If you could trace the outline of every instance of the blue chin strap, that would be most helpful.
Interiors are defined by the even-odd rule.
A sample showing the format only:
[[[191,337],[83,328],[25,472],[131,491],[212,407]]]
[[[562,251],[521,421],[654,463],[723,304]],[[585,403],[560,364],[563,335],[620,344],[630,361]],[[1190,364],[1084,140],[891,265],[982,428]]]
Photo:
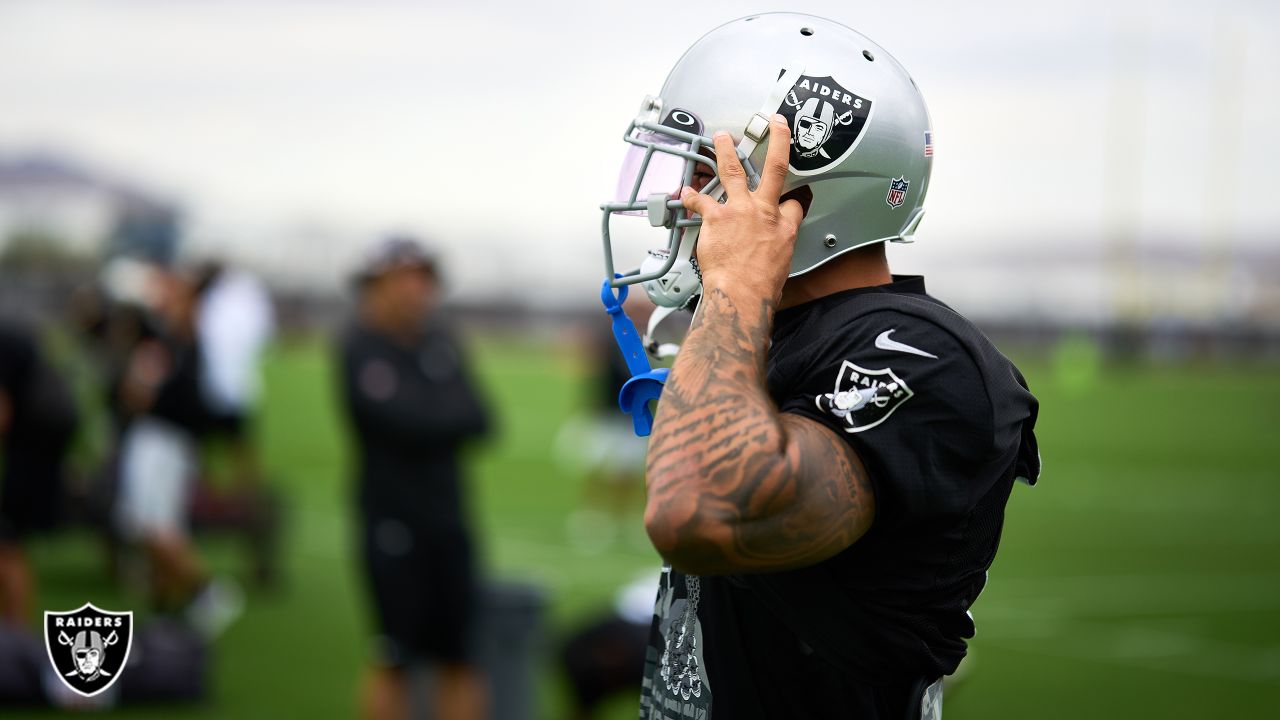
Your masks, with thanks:
[[[637,436],[646,437],[652,432],[653,418],[648,403],[659,398],[669,372],[668,368],[652,369],[642,341],[634,324],[624,312],[623,306],[628,294],[629,286],[618,287],[615,295],[608,279],[602,284],[601,297],[605,310],[611,317],[615,339],[632,376],[624,385],[619,394],[618,402],[621,409],[632,416],[634,430]]]

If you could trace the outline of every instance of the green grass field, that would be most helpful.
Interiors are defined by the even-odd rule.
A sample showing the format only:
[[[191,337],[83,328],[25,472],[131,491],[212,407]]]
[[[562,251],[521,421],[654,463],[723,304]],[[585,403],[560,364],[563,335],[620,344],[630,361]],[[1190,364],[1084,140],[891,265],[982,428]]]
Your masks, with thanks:
[[[1280,367],[1258,365],[1103,366],[1095,375],[1031,361],[1023,367],[1043,406],[1039,433],[1046,470],[1040,487],[1015,487],[1000,553],[974,612],[978,629],[965,680],[946,696],[946,718],[1231,718],[1271,716],[1280,682],[1280,452]],[[356,680],[367,654],[362,592],[350,550],[345,442],[335,411],[328,361],[319,344],[294,344],[275,349],[268,366],[268,397],[259,430],[269,474],[291,503],[286,587],[270,595],[250,595],[248,611],[215,648],[214,698],[206,706],[117,710],[108,716],[282,718],[354,716]],[[565,538],[565,516],[578,504],[581,480],[557,466],[550,450],[562,421],[585,403],[585,368],[567,354],[528,342],[488,341],[475,348],[486,387],[501,415],[502,437],[475,456],[473,505],[489,567],[495,575],[536,581],[549,591],[551,639],[609,603],[616,587],[657,566],[657,556],[629,541],[594,557],[575,553]],[[40,608],[67,609],[90,599],[109,608],[141,606],[141,600],[117,590],[102,570],[100,554],[87,536],[76,534],[41,541],[32,548],[41,581]],[[540,702],[545,718],[564,717],[564,691],[551,663],[549,642]],[[230,574],[244,570],[237,548],[218,540],[207,545],[214,566]],[[634,718],[635,698],[619,698],[608,717]]]

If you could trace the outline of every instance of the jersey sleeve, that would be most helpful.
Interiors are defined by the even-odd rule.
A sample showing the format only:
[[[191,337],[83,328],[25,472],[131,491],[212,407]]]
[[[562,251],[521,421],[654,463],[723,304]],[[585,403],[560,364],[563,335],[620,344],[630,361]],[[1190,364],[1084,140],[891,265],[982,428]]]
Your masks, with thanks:
[[[929,320],[892,310],[882,310],[866,314],[807,349],[805,364],[794,371],[794,379],[779,397],[779,409],[824,424],[851,444],[868,470],[877,497],[877,523],[960,516],[969,513],[987,491],[980,469],[994,458],[992,404],[976,361],[958,338]]]

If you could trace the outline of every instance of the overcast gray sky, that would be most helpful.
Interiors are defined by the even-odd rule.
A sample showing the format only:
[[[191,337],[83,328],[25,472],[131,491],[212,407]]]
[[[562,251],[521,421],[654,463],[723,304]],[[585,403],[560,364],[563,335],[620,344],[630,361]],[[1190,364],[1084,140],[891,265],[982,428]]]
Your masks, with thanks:
[[[718,23],[772,7],[760,2],[474,2],[446,8],[442,3],[120,0],[109,2],[11,1],[0,4],[0,153],[51,149],[170,193],[190,210],[195,240],[252,259],[336,272],[363,239],[382,228],[415,228],[437,239],[465,283],[497,268],[519,282],[541,275],[566,286],[589,281],[600,274],[597,204],[610,195],[623,149],[619,137],[644,94],[658,92],[667,71],[687,46]],[[1280,227],[1280,152],[1269,136],[1280,124],[1277,2],[1200,2],[848,2],[788,2],[788,9],[822,14],[856,28],[892,52],[916,78],[929,104],[937,137],[934,175],[918,244],[894,255],[944,260],[958,252],[1052,254],[1061,244],[1095,247],[1115,229],[1131,228],[1145,242],[1199,243],[1210,231],[1232,243],[1253,243]]]

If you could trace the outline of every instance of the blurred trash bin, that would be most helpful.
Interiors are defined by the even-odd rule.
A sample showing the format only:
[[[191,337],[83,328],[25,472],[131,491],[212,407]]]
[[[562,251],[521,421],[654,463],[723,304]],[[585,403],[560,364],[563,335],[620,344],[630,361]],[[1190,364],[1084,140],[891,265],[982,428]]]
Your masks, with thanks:
[[[135,631],[127,665],[120,679],[122,701],[128,704],[156,702],[188,702],[205,700],[207,694],[207,679],[211,665],[209,649],[201,635],[193,629],[175,620],[156,618]]]
[[[472,655],[488,682],[491,720],[528,720],[537,717],[536,674],[545,650],[544,619],[547,602],[545,591],[533,584],[514,581],[486,581],[479,590]],[[411,677],[410,705],[412,718],[432,719],[430,698],[435,681],[431,668],[419,668]]]
[[[34,635],[22,628],[0,621],[0,707],[19,705],[40,705],[45,703],[41,680],[42,672],[48,667],[48,660],[40,640]]]
[[[544,641],[544,616],[547,603],[546,592],[533,584],[511,581],[490,581],[483,586],[480,596],[481,605],[477,617],[475,658],[489,680],[492,720],[527,720],[537,715],[536,682],[535,673]]]

